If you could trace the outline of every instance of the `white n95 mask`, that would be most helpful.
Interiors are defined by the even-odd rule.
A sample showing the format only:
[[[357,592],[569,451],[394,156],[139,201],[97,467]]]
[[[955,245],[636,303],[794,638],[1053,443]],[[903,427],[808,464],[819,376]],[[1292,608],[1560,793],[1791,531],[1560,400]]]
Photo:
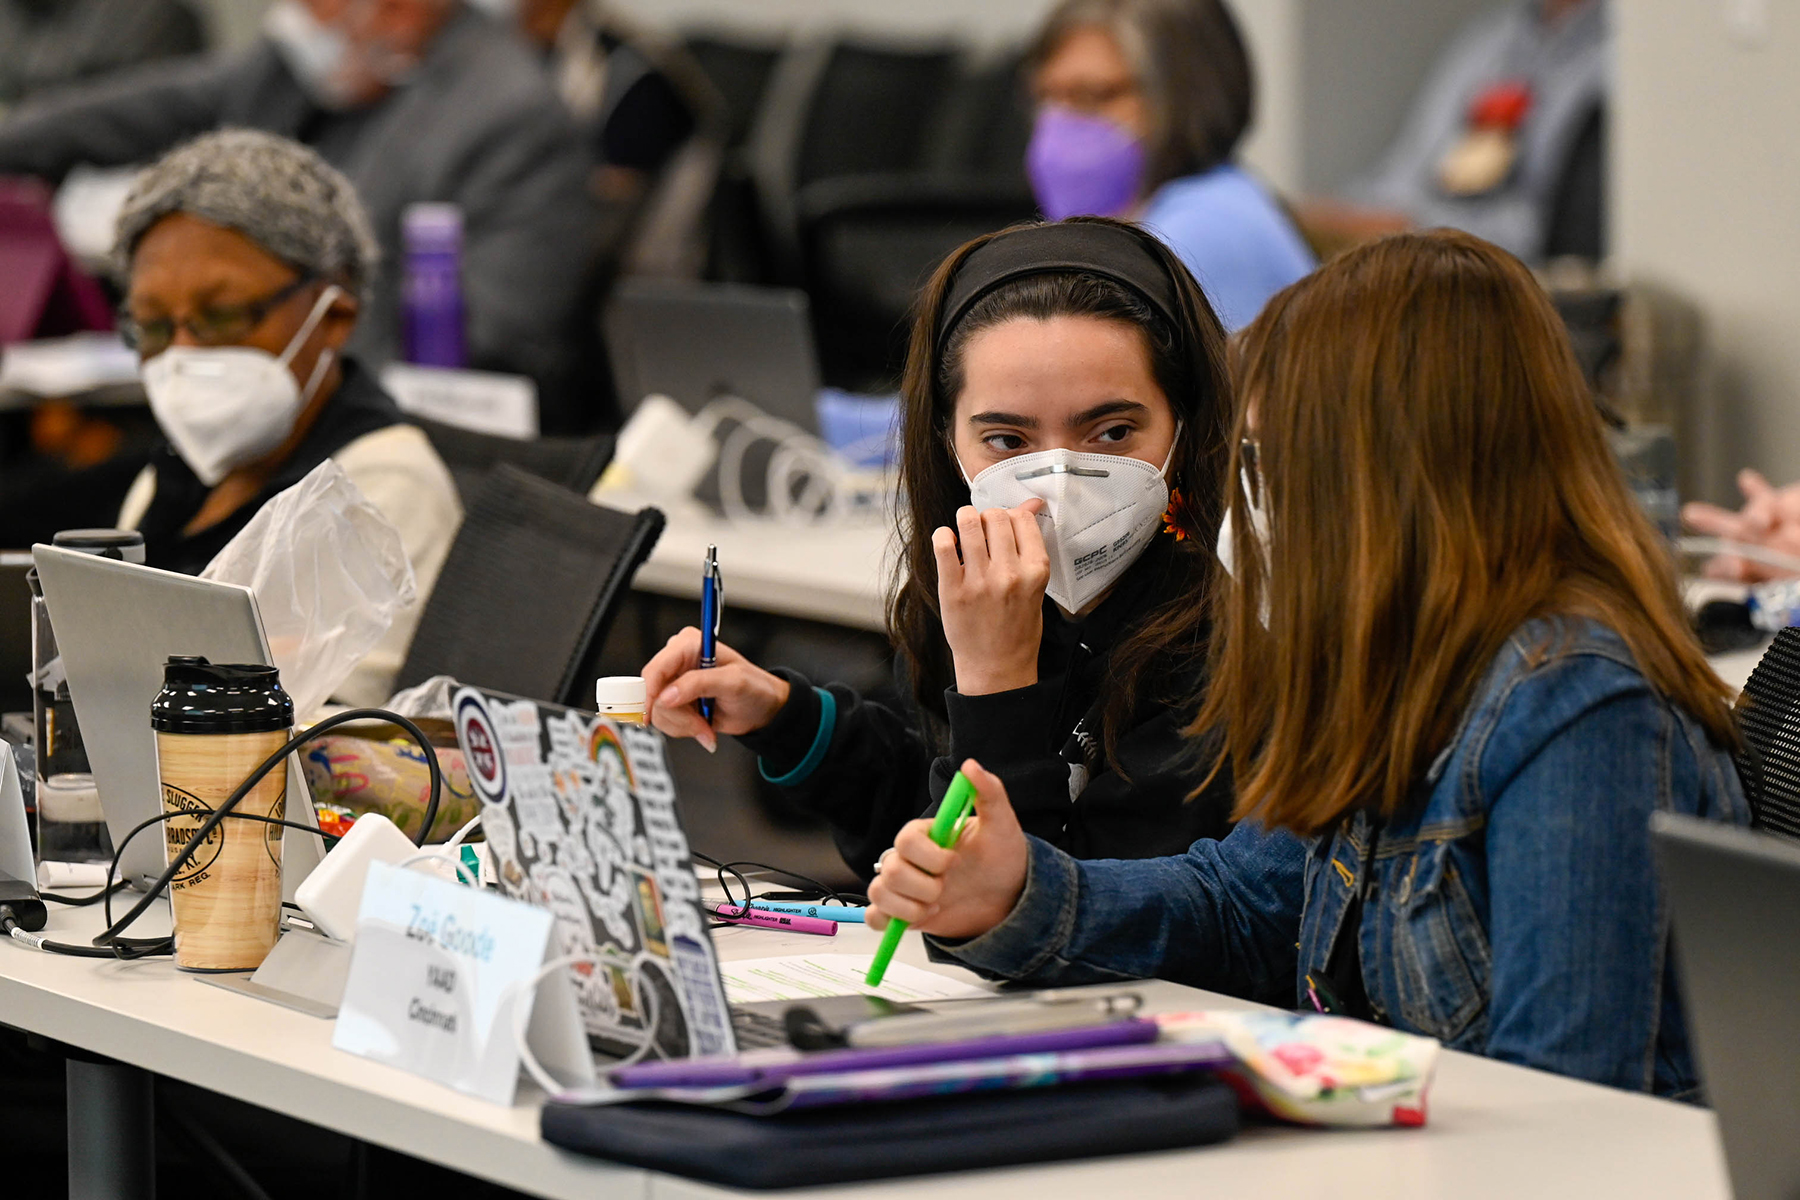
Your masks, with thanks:
[[[969,481],[972,504],[979,510],[1015,507],[1036,497],[1047,506],[1038,519],[1051,563],[1047,595],[1068,612],[1078,612],[1109,587],[1138,557],[1158,531],[1169,502],[1166,459],[1162,467],[1128,456],[1078,452],[1059,448],[1014,457],[988,467]]]
[[[1270,532],[1269,517],[1265,504],[1259,472],[1254,486],[1248,469],[1240,466],[1240,482],[1247,502],[1251,538],[1255,551],[1261,555],[1264,578],[1260,614],[1261,623],[1267,629],[1270,619],[1270,597],[1268,591]],[[1216,546],[1216,557],[1226,574],[1235,578],[1237,549],[1231,510],[1228,505],[1220,525]]]
[[[143,364],[140,372],[152,413],[180,457],[207,487],[216,486],[231,470],[271,452],[287,438],[334,358],[329,350],[321,352],[303,393],[288,366],[341,290],[334,285],[326,289],[279,358],[261,349],[241,346],[198,347],[172,346]]]
[[[1265,574],[1268,560],[1269,532],[1269,519],[1259,489],[1252,487],[1247,472],[1240,470],[1240,480],[1246,497],[1253,541],[1258,551],[1264,556]],[[1236,542],[1230,507],[1228,505],[1222,519],[1216,542],[1216,556],[1226,574],[1235,577]]]

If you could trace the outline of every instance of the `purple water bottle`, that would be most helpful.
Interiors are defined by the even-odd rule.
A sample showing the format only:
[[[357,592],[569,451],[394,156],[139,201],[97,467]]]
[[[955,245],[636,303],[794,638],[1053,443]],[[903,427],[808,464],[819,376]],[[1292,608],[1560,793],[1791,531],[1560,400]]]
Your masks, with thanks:
[[[413,203],[403,211],[402,222],[406,261],[404,289],[405,354],[408,361],[419,365],[452,368],[465,367],[464,314],[460,272],[462,237],[462,214],[456,205],[445,203]]]

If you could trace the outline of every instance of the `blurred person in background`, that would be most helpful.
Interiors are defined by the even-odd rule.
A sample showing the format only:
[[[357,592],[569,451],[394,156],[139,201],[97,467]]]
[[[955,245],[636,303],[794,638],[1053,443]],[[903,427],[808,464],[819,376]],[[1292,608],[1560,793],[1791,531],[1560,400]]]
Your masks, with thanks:
[[[181,0],[0,0],[0,107],[1,111],[38,92],[153,60],[196,53],[206,47],[205,27],[193,7]]]
[[[1704,502],[1692,502],[1682,507],[1682,521],[1694,531],[1750,547],[1757,547],[1800,560],[1800,482],[1776,488],[1759,472],[1747,468],[1738,472],[1737,483],[1746,503],[1735,511]],[[1711,559],[1704,570],[1708,577],[1753,583],[1794,576],[1796,571],[1764,561],[1726,552]]]
[[[523,35],[547,56],[552,79],[560,97],[595,139],[597,158],[608,174],[623,176],[603,186],[621,189],[637,186],[665,166],[699,127],[705,102],[698,90],[706,86],[697,65],[681,61],[676,47],[653,44],[622,23],[599,0],[478,0],[483,8],[515,21]]]
[[[398,530],[421,594],[339,691],[339,699],[360,705],[384,701],[462,517],[452,478],[422,431],[408,423],[372,374],[348,353],[379,254],[350,181],[307,147],[266,133],[231,129],[204,136],[175,150],[138,177],[119,216],[115,252],[126,290],[120,329],[139,354],[150,407],[168,440],[130,487],[117,524],[144,532],[148,565],[189,573],[199,573],[266,502],[330,457]]]
[[[716,184],[725,140],[723,101],[703,69],[678,42],[656,36],[624,19],[604,0],[469,0],[496,17],[512,24],[542,54],[556,90],[586,135],[596,164],[590,184],[601,213],[598,241],[602,263],[614,272],[690,275],[705,256],[700,225]],[[594,282],[601,291],[609,280],[601,276]]]
[[[1311,271],[1315,258],[1275,197],[1234,162],[1235,151],[1254,115],[1253,67],[1235,21],[1221,0],[1065,0],[1051,13],[1027,56],[1026,69],[1037,112],[1026,168],[1041,209],[1050,221],[1084,213],[1139,221],[1163,239],[1193,272],[1229,333],[1252,320],[1272,294]]]
[[[241,53],[148,67],[32,103],[0,125],[0,173],[32,174],[56,182],[80,162],[106,166],[145,161],[200,133],[232,125],[267,130],[309,145],[353,182],[386,255],[373,277],[352,347],[373,367],[402,356],[402,211],[414,201],[454,203],[464,215],[463,282],[470,366],[527,374],[554,397],[571,373],[595,214],[586,186],[590,159],[585,143],[530,48],[457,0],[277,0],[267,13],[262,37]]]
[[[1329,250],[1413,227],[1447,226],[1471,232],[1534,264],[1569,254],[1597,261],[1604,256],[1605,106],[1610,76],[1611,34],[1604,0],[1512,0],[1474,21],[1450,43],[1418,92],[1397,135],[1379,159],[1334,198],[1299,205],[1301,222],[1321,249]]]

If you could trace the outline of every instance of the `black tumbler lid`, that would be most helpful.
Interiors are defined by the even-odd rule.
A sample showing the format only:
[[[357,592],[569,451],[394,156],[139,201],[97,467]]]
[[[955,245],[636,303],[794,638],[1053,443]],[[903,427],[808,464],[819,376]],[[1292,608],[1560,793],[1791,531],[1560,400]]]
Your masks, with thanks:
[[[173,656],[166,661],[164,685],[152,705],[152,726],[156,731],[186,734],[223,734],[285,731],[292,726],[294,713],[292,700],[280,685],[277,667],[251,664],[211,664],[205,657]]]
[[[60,530],[52,537],[55,546],[103,557],[143,565],[146,559],[143,534],[137,531],[108,528]]]

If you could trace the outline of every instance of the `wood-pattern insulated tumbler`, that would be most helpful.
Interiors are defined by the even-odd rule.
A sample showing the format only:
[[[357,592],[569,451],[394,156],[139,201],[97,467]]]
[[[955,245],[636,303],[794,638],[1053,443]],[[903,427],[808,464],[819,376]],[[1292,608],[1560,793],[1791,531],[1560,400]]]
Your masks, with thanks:
[[[164,811],[183,814],[164,823],[169,861],[191,840],[209,814],[226,801],[260,763],[290,739],[294,708],[273,666],[210,663],[204,657],[170,657],[165,666],[165,682],[152,707]],[[281,900],[282,825],[225,817],[172,879],[171,891],[177,966],[189,971],[239,971],[257,968],[277,940]],[[280,819],[285,816],[286,763],[274,767],[231,811]]]

